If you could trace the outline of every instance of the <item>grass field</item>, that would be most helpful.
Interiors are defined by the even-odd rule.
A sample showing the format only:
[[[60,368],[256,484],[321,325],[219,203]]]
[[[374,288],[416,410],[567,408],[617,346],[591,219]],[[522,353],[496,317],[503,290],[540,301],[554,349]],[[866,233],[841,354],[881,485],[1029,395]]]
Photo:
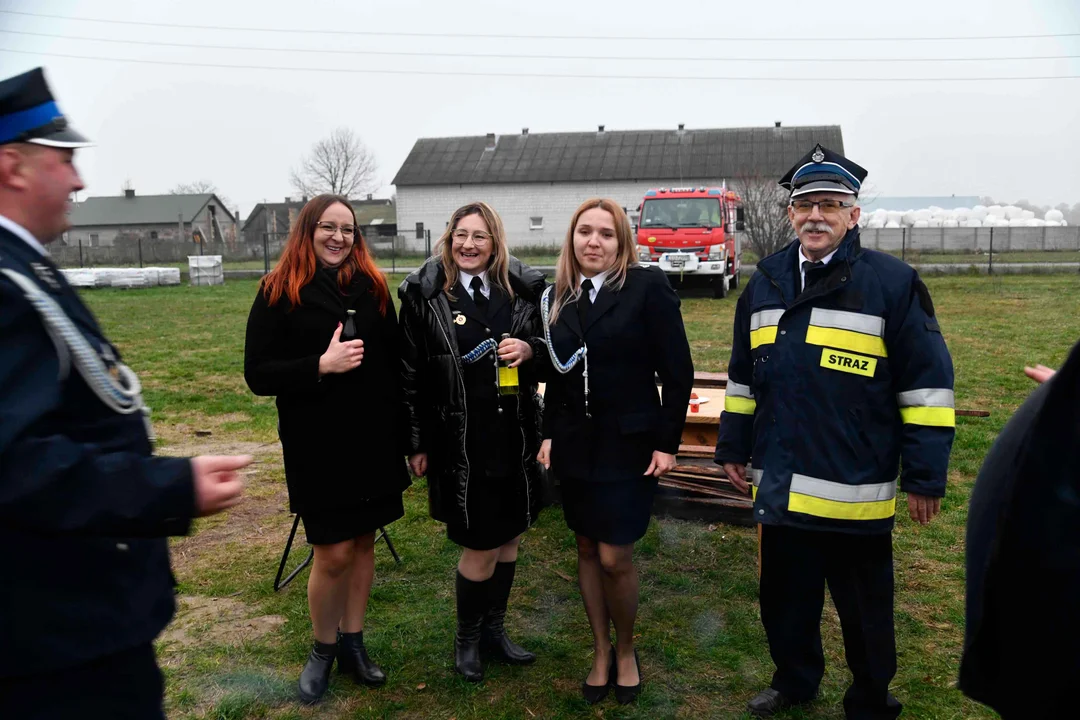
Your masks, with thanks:
[[[579,686],[589,666],[590,639],[576,584],[574,541],[557,508],[547,508],[524,541],[508,624],[514,637],[540,655],[537,664],[526,668],[488,667],[485,683],[470,686],[452,671],[453,576],[458,550],[428,516],[425,486],[419,481],[406,493],[406,517],[389,527],[403,564],[395,565],[383,544],[377,545],[377,575],[365,634],[371,653],[389,673],[389,684],[378,691],[361,689],[335,675],[328,698],[318,708],[299,708],[293,699],[295,682],[311,641],[305,594],[306,573],[277,595],[270,587],[290,525],[272,400],[251,396],[241,376],[245,324],[256,281],[229,281],[225,286],[88,291],[86,298],[143,382],[164,453],[252,452],[256,457],[246,502],[228,515],[197,521],[195,534],[172,543],[182,610],[159,644],[170,718],[441,718],[740,718],[747,699],[768,683],[772,669],[756,600],[756,536],[748,529],[655,519],[635,551],[641,574],[640,642],[644,691],[635,706],[619,707],[611,699],[591,709],[580,699]],[[1080,281],[1074,276],[1023,276],[1002,278],[950,277],[927,280],[955,363],[957,407],[989,410],[990,418],[959,418],[948,492],[941,515],[930,527],[917,527],[902,512],[895,533],[899,670],[892,690],[906,704],[906,717],[935,720],[995,717],[954,689],[963,632],[963,543],[967,499],[980,463],[1001,426],[1034,386],[1021,372],[1025,364],[1059,365],[1080,334]],[[682,306],[697,370],[723,371],[729,354],[734,299],[687,298]],[[836,612],[827,603],[823,628],[828,666],[819,701],[782,717],[808,719],[843,718],[840,701],[848,680]],[[349,452],[348,431],[327,427],[329,450]],[[307,554],[300,540],[293,561]]]

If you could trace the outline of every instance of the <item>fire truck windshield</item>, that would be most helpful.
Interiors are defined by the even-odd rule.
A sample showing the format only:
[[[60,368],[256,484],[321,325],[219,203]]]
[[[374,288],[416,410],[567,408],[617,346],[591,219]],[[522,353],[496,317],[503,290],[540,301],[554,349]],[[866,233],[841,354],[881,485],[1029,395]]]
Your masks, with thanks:
[[[641,227],[668,227],[672,228],[691,227],[718,227],[722,225],[719,200],[715,198],[664,198],[645,200],[640,223]]]

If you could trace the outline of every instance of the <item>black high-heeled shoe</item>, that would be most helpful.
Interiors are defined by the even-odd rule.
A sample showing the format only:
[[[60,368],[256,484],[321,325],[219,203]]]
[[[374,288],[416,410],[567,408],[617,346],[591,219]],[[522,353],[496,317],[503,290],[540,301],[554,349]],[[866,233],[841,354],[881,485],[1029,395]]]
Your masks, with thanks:
[[[617,675],[617,666],[614,646],[612,646],[610,654],[609,674],[607,683],[599,686],[591,685],[587,682],[587,678],[582,684],[582,694],[587,703],[591,705],[595,704],[606,698],[610,691],[611,686],[614,685]]]
[[[634,653],[634,657],[639,677],[637,685],[631,686],[626,686],[615,684],[615,696],[618,703],[624,705],[634,702],[640,693],[641,689],[641,672],[638,654],[635,647]]]

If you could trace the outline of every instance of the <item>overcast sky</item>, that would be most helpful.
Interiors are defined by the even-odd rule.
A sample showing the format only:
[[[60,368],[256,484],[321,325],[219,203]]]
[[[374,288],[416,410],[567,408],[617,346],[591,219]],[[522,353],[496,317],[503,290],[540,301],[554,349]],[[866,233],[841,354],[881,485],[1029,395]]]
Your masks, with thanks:
[[[374,152],[380,165],[381,195],[392,193],[390,182],[417,138],[500,133],[621,129],[692,128],[840,124],[847,156],[870,170],[868,180],[881,195],[974,195],[1047,204],[1080,202],[1080,59],[940,61],[944,59],[1080,55],[1080,0],[925,0],[813,3],[784,0],[737,2],[435,1],[157,0],[0,0],[0,23],[0,77],[44,65],[62,109],[76,128],[98,143],[76,156],[90,195],[117,195],[128,178],[140,194],[164,193],[178,182],[209,179],[246,215],[255,203],[293,195],[288,173],[314,141],[341,125],[351,126]],[[1075,76],[1069,79],[887,82],[887,78],[1049,77]],[[926,41],[909,38],[1065,34],[1071,37]],[[432,53],[545,57],[461,58]],[[870,62],[881,59],[931,58],[937,61]],[[550,59],[551,55],[630,59]],[[461,72],[506,74],[510,77],[462,76]],[[552,78],[551,74],[624,77]],[[207,45],[265,49],[211,49]]]

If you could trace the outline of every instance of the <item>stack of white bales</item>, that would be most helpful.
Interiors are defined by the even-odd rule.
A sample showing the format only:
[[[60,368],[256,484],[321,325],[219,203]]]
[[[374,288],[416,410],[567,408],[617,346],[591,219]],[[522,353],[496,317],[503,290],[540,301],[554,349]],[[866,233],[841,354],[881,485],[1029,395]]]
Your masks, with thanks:
[[[945,209],[935,206],[922,209],[903,211],[890,211],[881,208],[863,213],[859,221],[860,226],[868,228],[939,228],[1020,227],[1064,226],[1068,224],[1059,210],[1048,210],[1043,219],[1036,218],[1034,212],[1011,205],[993,205],[989,206],[977,205],[972,208]]]
[[[146,268],[84,268],[62,269],[64,276],[72,286],[84,288],[107,287],[134,288],[180,284],[180,272],[178,268],[164,267],[150,267]]]

